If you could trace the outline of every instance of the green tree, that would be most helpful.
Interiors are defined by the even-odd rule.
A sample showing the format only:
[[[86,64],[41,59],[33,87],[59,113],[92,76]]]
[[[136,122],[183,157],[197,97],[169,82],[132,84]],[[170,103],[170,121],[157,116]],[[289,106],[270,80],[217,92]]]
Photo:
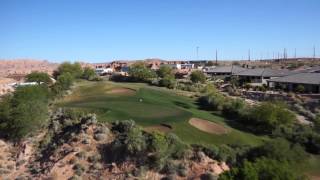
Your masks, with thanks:
[[[47,110],[48,102],[48,89],[44,86],[39,85],[37,86],[32,86],[18,87],[14,93],[10,101],[10,115],[8,119],[6,124],[6,128],[7,136],[13,139],[18,140],[26,136],[31,132],[33,132],[43,125],[44,125],[47,119],[48,115],[48,108]]]
[[[198,70],[194,71],[193,71],[190,76],[191,81],[195,83],[200,83],[198,82],[203,83],[206,81],[206,77],[204,73],[202,71]]]
[[[260,130],[262,130],[266,132],[270,132],[275,129],[279,126],[292,124],[296,119],[296,118],[295,114],[287,109],[285,105],[281,103],[271,102],[265,102],[261,104],[254,107],[251,111],[249,117],[250,115],[250,122],[254,124],[260,126]]]
[[[253,159],[258,158],[264,157],[269,159],[273,159],[282,162],[287,162],[290,164],[303,163],[303,162],[307,156],[307,155],[302,147],[298,144],[292,144],[286,140],[282,138],[276,138],[276,139],[269,141],[263,145],[252,150],[252,153],[251,153],[249,158]]]
[[[318,113],[314,122],[314,129],[318,132],[320,133],[320,112],[319,115]]]
[[[154,71],[146,67],[145,63],[143,62],[136,62],[138,63],[134,63],[129,69],[129,76],[135,81],[140,81],[145,82],[150,80],[151,79],[156,77],[156,75]]]
[[[175,87],[176,83],[176,81],[174,77],[169,75],[166,76],[159,81],[159,85],[162,86],[166,87],[170,89],[173,89]]]
[[[54,74],[56,79],[57,77],[58,79],[58,76],[63,74],[68,73],[74,78],[80,78],[82,76],[83,72],[83,70],[80,63],[76,62],[72,64],[73,63],[67,62],[65,62],[61,64],[58,68],[56,72]]]
[[[82,78],[90,81],[96,78],[97,76],[94,69],[93,69],[89,67],[85,67],[83,71]]]
[[[162,65],[158,71],[158,76],[162,78],[169,76],[170,77],[174,77],[174,73],[172,68],[170,66],[164,65],[163,67]]]
[[[56,85],[60,85],[63,90],[68,90],[71,86],[72,85],[74,80],[72,75],[69,73],[65,73],[61,75],[58,78],[56,83],[58,84]]]
[[[50,77],[47,73],[41,72],[33,72],[29,74],[26,77],[26,81],[29,82],[36,82],[40,84],[41,82],[47,84],[52,84],[52,81]]]
[[[281,180],[300,180],[305,179],[305,177],[301,175],[299,175],[291,168],[287,162],[280,162],[272,159],[260,158],[262,159],[258,159],[254,162],[244,161],[243,165],[241,167],[237,168],[232,168],[231,171],[226,172],[220,175],[219,180],[236,180],[234,179],[241,180],[268,180],[272,179]]]
[[[0,136],[4,136],[6,131],[8,127],[8,123],[10,120],[11,111],[12,111],[11,106],[11,102],[12,96],[10,94],[2,97],[0,103]]]
[[[245,102],[243,100],[239,99],[235,99],[235,100],[232,99],[223,104],[222,110],[222,114],[226,117],[231,118],[241,118],[246,110],[245,109],[247,108]]]
[[[63,74],[58,76],[58,78],[56,82],[52,88],[52,91],[54,95],[58,96],[62,95],[64,91],[69,90],[72,85],[74,81],[74,79],[70,73],[65,73]]]
[[[304,93],[305,91],[305,87],[302,85],[298,85],[295,89],[296,92],[300,93]]]

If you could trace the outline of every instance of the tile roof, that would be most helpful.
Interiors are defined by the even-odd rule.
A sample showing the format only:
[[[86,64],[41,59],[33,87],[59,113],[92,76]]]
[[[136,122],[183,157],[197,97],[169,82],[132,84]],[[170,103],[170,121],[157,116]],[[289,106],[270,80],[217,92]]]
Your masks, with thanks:
[[[237,66],[219,66],[217,67],[208,69],[207,72],[210,73],[230,73],[234,74],[245,70],[247,69]]]
[[[257,68],[253,69],[249,69],[245,71],[241,71],[241,72],[235,74],[235,75],[242,76],[255,76],[272,77],[281,77],[286,76],[292,74],[292,72],[288,70],[285,69],[279,70],[267,68]]]
[[[268,80],[270,82],[279,82],[290,83],[305,84],[309,84],[320,85],[320,73],[297,73],[299,74],[294,74],[278,78],[276,78]]]

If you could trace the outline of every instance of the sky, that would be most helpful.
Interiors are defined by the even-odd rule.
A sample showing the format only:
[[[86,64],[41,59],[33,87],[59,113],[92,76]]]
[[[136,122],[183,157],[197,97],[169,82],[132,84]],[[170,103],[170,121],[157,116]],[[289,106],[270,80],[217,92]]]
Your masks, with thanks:
[[[91,62],[101,62],[115,60],[127,60],[152,58],[193,60],[200,59],[215,59],[215,52],[218,51],[218,59],[228,60],[237,59],[247,59],[249,48],[252,59],[271,58],[287,49],[288,57],[294,57],[295,48],[297,57],[313,56],[313,46],[316,50],[316,55],[320,57],[320,0],[314,0],[85,0],[0,0],[0,59],[12,59],[21,58],[44,59],[55,62],[83,60]]]

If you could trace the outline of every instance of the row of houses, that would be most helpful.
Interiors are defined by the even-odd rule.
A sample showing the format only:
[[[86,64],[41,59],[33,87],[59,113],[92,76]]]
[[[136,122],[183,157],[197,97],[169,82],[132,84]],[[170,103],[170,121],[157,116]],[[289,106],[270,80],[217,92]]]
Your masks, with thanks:
[[[259,86],[266,85],[271,88],[275,88],[284,89],[290,91],[294,91],[300,86],[304,86],[304,91],[314,93],[320,93],[320,66],[312,67],[297,71],[292,71],[285,69],[258,68],[253,69],[245,68],[237,66],[224,66],[220,67],[206,68],[205,73],[209,76],[221,77],[232,76],[238,77],[239,81],[245,82],[249,83],[254,86]]]
[[[195,69],[199,69],[202,70],[205,66],[205,64],[209,61],[173,61],[153,60],[146,60],[145,62],[148,68],[149,68],[156,71],[157,70],[162,66],[165,65],[170,67],[176,70],[177,73],[183,73],[181,74],[187,73]],[[128,67],[135,62],[129,61],[114,61],[110,63],[102,63],[94,64],[95,70],[96,68],[96,73],[101,75],[106,74],[112,74],[117,73],[124,74],[128,71]]]
[[[176,74],[185,75],[196,69],[201,70],[209,76],[215,76],[213,77],[223,78],[233,76],[238,77],[239,81],[249,83],[254,86],[260,86],[265,85],[271,88],[279,88],[284,89],[290,91],[294,91],[299,85],[303,86],[305,91],[315,93],[320,93],[320,66],[308,67],[294,71],[291,71],[287,69],[256,68],[250,68],[246,66],[243,67],[235,65],[225,66],[216,66],[206,67],[208,61],[173,61],[151,60],[146,60],[145,62],[150,69],[154,70],[158,70],[161,66],[166,65],[171,67],[176,70]],[[126,75],[129,69],[129,66],[135,62],[129,61],[113,61],[115,62],[100,64],[95,64],[96,72],[99,74],[111,74],[116,73]]]

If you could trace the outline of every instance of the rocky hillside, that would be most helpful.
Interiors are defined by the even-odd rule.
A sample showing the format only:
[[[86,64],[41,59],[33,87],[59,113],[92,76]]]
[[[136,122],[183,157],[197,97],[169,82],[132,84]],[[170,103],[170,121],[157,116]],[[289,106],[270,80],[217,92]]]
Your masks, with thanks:
[[[190,179],[214,178],[230,168],[223,162],[219,162],[210,158],[203,152],[190,147],[184,144],[174,135],[166,135],[157,133],[151,134],[145,132],[132,121],[119,122],[111,124],[98,123],[95,115],[91,114],[84,115],[81,113],[76,113],[60,109],[51,116],[50,125],[46,128],[21,142],[17,143],[0,140],[0,179],[113,179]]]
[[[58,66],[58,64],[56,63],[51,63],[47,61],[43,60],[20,59],[12,60],[6,60],[2,59],[1,61],[0,59],[0,77],[5,77],[9,75],[16,74],[28,74],[32,72],[33,71],[38,71],[45,72],[49,74],[51,74]]]

